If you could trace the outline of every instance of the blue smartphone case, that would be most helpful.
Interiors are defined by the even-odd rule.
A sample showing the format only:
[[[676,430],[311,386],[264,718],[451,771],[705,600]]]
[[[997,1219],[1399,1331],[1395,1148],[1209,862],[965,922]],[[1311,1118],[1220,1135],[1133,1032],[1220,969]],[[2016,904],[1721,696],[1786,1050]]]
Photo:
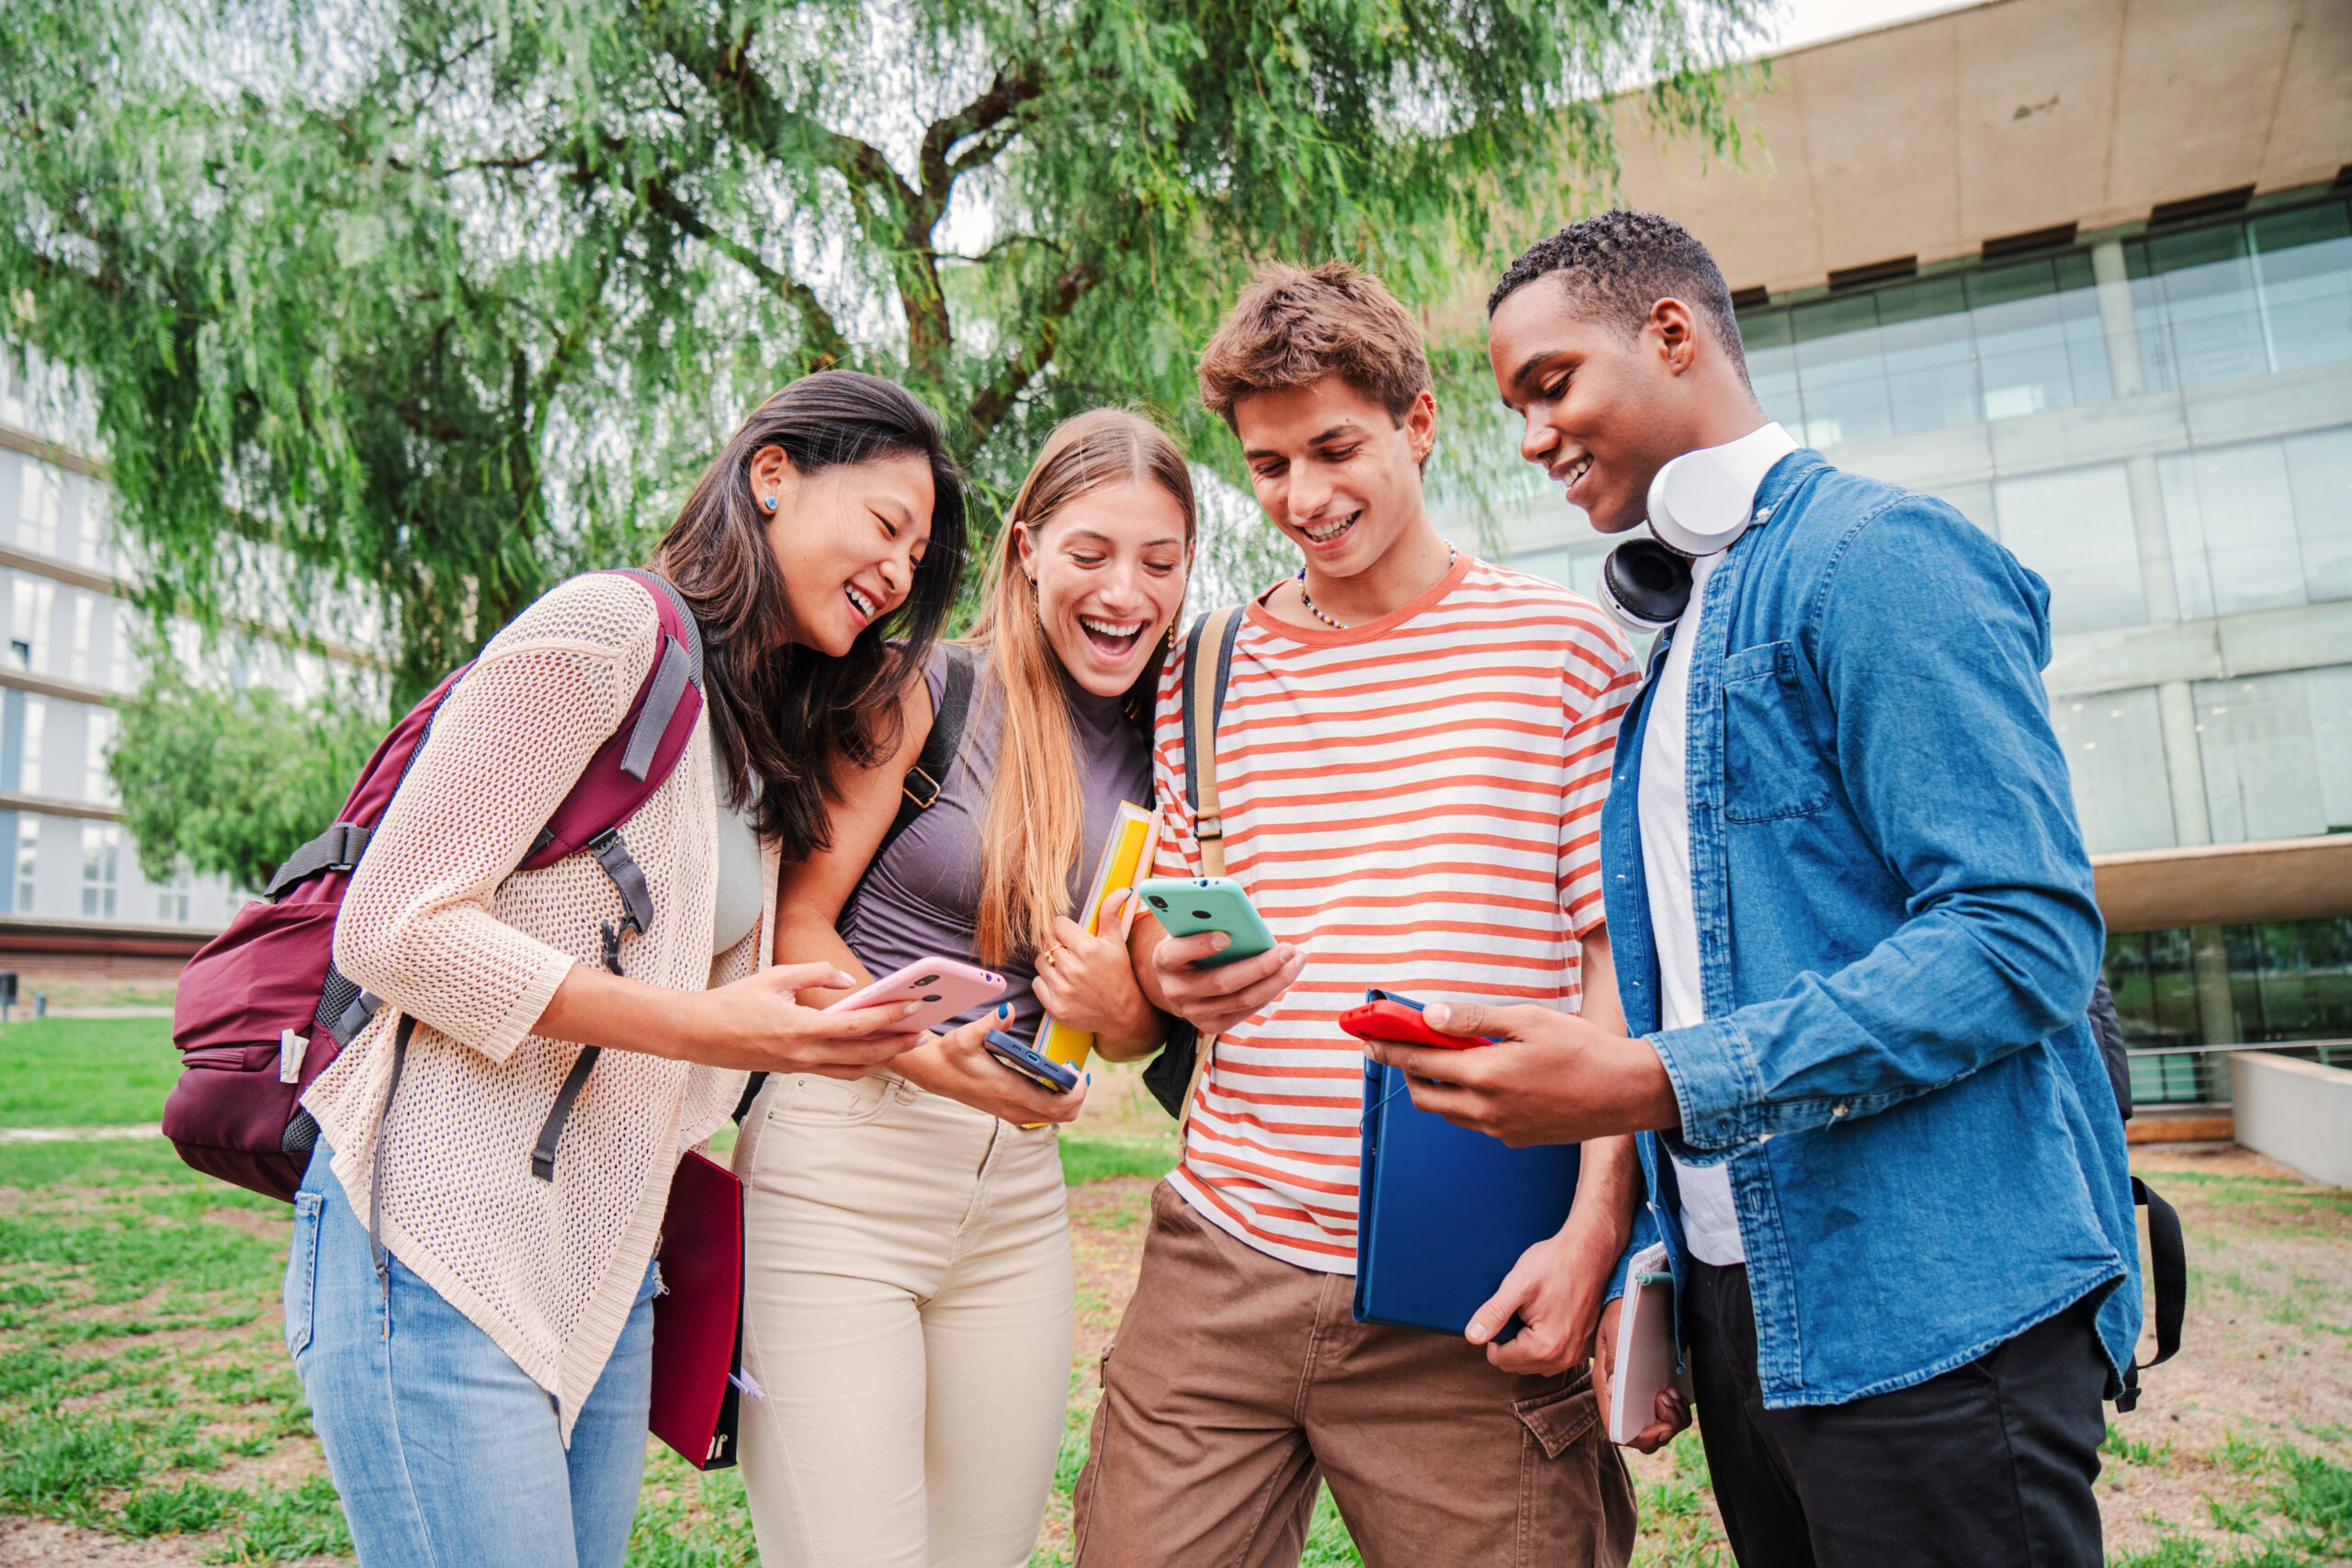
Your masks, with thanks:
[[[1214,931],[1224,931],[1233,940],[1225,951],[1196,962],[1195,968],[1214,968],[1265,953],[1274,945],[1273,936],[1238,884],[1227,878],[1148,878],[1137,884],[1137,892],[1169,934],[1181,937]]]
[[[1067,1093],[1079,1082],[1077,1070],[1063,1064],[1055,1062],[1002,1032],[991,1030],[984,1037],[984,1047],[1003,1065],[1052,1092]]]
[[[1511,1149],[1495,1138],[1461,1128],[1412,1104],[1402,1072],[1365,1058],[1357,1280],[1352,1306],[1354,1319],[1460,1334],[1529,1247],[1555,1234],[1566,1217],[1576,1189],[1581,1154],[1575,1144]],[[1515,1317],[1496,1338],[1507,1341],[1521,1326]]]

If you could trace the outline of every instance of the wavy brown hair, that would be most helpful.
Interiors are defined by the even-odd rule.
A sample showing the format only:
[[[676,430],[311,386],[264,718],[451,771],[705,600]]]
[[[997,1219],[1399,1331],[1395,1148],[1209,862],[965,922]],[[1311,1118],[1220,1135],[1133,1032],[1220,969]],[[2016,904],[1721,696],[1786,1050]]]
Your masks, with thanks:
[[[1074,416],[1053,430],[1022,486],[992,554],[983,586],[984,608],[968,641],[989,646],[988,678],[1001,692],[1003,724],[999,760],[984,824],[982,891],[977,923],[977,953],[984,964],[1001,964],[1013,953],[1034,953],[1050,942],[1052,920],[1069,910],[1069,879],[1080,852],[1084,807],[1059,660],[1043,631],[1036,586],[1020,567],[1014,531],[1026,528],[1035,547],[1065,506],[1106,485],[1134,480],[1158,484],[1177,502],[1184,521],[1187,568],[1196,532],[1196,504],[1189,470],[1172,440],[1148,419],[1129,411],[1106,408]],[[1127,717],[1147,731],[1161,661],[1149,658],[1125,700]]]
[[[905,390],[876,377],[832,369],[797,379],[769,398],[729,439],[703,474],[654,554],[651,568],[678,588],[700,624],[705,643],[705,698],[730,806],[743,807],[752,777],[760,781],[756,829],[779,839],[789,862],[831,843],[828,801],[837,770],[872,766],[896,748],[903,696],[942,630],[953,603],[963,558],[965,509],[962,482],[936,414]],[[903,605],[859,632],[848,654],[837,659],[793,643],[783,573],[768,540],[767,514],[755,505],[749,471],[755,454],[771,446],[781,448],[802,475],[905,455],[927,461],[935,491],[929,540]]]

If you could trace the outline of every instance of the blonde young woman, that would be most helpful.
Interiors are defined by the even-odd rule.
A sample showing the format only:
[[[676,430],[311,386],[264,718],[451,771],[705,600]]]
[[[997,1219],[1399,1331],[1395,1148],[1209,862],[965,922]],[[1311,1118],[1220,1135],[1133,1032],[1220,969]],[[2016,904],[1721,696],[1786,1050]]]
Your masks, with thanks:
[[[911,1050],[886,1072],[854,1084],[806,1076],[772,1078],[747,1121],[735,1168],[748,1181],[745,1360],[766,1396],[746,1404],[741,1455],[765,1568],[1012,1568],[1027,1561],[1042,1518],[1061,1437],[1072,1340],[1072,1270],[1055,1127],[1076,1115],[1085,1089],[1052,1096],[996,1062],[965,1031]],[[1121,800],[1149,807],[1148,705],[1185,586],[1194,529],[1194,501],[1183,460],[1163,432],[1134,413],[1098,410],[1057,427],[1023,485],[989,569],[984,614],[968,644],[978,666],[970,717],[936,802],[876,856],[944,684],[944,649],[908,699],[896,755],[839,774],[831,846],[784,872],[778,952],[830,959],[863,977],[930,955],[983,964],[1011,981],[1001,1027],[1027,1040],[1046,1012],[1128,1056],[1159,1039],[1162,1021],[1136,987],[1113,908],[1098,939],[1072,919]]]

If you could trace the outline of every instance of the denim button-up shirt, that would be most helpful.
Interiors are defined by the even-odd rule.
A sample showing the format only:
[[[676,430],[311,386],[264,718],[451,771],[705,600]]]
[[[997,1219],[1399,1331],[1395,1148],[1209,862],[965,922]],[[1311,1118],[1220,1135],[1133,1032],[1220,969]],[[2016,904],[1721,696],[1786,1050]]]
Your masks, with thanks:
[[[1927,1381],[2089,1295],[2113,1372],[2129,1363],[2140,1327],[2136,1240],[2122,1121],[2084,1015],[2102,953],[2102,924],[2040,671],[2049,658],[2046,585],[1948,504],[1838,469],[1803,450],[1777,463],[1758,491],[1755,523],[1715,567],[1701,605],[1690,671],[1687,769],[1690,851],[1706,1021],[1664,1032],[1637,818],[1646,691],[1624,717],[1601,832],[1607,919],[1629,1028],[1656,1045],[1680,1106],[1680,1129],[1638,1139],[1650,1198],[1633,1247],[1664,1236],[1679,1289],[1687,1268],[1671,1169],[1657,1140],[1692,1165],[1728,1161],[1755,1307],[1762,1399],[1769,1407],[1838,1403]]]

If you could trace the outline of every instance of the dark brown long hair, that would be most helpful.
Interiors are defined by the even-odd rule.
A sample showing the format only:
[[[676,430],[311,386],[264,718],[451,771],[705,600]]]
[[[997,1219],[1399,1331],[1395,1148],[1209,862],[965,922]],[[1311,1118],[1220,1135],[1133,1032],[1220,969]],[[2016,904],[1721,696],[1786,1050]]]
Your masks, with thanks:
[[[730,804],[742,807],[751,777],[761,781],[756,829],[779,839],[787,862],[830,845],[828,796],[836,768],[872,766],[896,747],[904,689],[918,675],[952,607],[964,552],[963,482],[936,414],[900,387],[862,373],[831,369],[802,378],[770,397],[732,436],[703,474],[655,553],[651,567],[679,589],[701,624],[705,645],[705,692],[719,764]],[[781,448],[802,475],[903,455],[927,459],[935,493],[929,541],[903,606],[860,631],[848,653],[838,660],[791,642],[784,578],[768,541],[767,515],[755,505],[749,471],[754,455],[770,445]]]

